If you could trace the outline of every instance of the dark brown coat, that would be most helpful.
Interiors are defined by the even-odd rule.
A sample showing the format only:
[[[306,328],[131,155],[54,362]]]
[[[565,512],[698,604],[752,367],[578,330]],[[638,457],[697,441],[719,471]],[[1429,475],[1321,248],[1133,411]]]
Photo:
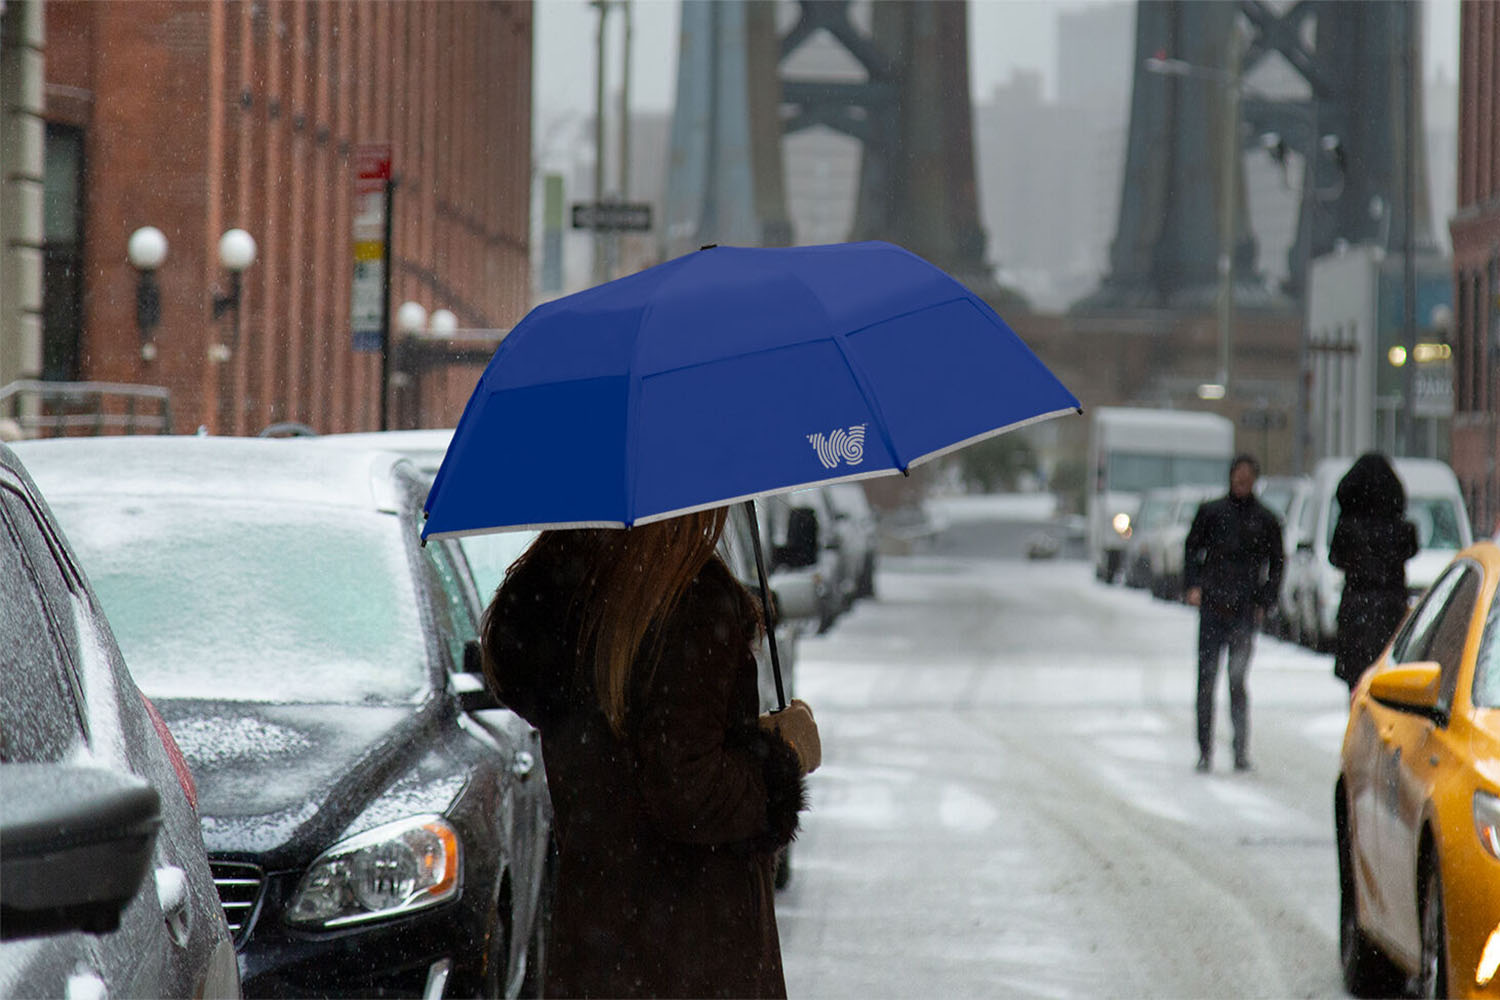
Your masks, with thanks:
[[[661,651],[654,669],[635,668],[626,740],[615,737],[595,699],[591,667],[579,654],[579,623],[571,606],[583,569],[534,558],[509,578],[497,596],[492,653],[500,698],[540,730],[560,855],[544,992],[553,997],[715,996],[785,996],[774,908],[773,855],[794,834],[804,795],[795,754],[782,740],[759,729],[756,669],[751,643],[759,628],[752,600],[716,558],[690,584],[669,622],[644,645]]]

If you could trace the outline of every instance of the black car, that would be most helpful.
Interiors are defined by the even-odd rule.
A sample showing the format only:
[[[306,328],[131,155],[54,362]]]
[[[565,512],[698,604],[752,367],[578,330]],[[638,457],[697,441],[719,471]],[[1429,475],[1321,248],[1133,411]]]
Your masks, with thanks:
[[[134,684],[86,578],[40,496],[13,453],[0,444],[0,764],[0,997],[161,996],[235,997],[240,993],[234,953],[204,851],[190,772],[168,730]]]
[[[537,735],[491,699],[477,673],[473,587],[461,555],[451,542],[418,543],[423,481],[409,463],[390,453],[315,449],[300,441],[190,437],[82,439],[22,443],[17,449],[50,499],[116,628],[127,662],[166,720],[198,778],[203,835],[235,941],[246,996],[515,995],[539,983],[547,917],[550,811]]]

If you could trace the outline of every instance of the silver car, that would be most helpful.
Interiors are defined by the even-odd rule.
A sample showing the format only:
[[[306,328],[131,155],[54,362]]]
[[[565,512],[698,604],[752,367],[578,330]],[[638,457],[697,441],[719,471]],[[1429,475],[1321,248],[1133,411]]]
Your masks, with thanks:
[[[87,579],[16,455],[0,444],[0,647],[7,651],[0,664],[0,993],[4,997],[82,998],[167,996],[239,997],[240,985],[233,946],[205,853],[191,772],[160,716],[135,686]]]

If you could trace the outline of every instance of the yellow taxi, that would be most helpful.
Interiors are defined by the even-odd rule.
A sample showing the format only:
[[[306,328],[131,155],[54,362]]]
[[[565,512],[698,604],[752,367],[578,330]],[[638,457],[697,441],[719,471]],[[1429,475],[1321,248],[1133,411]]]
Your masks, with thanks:
[[[1500,721],[1500,545],[1482,541],[1460,552],[1406,618],[1380,660],[1367,671],[1353,693],[1334,801],[1340,884],[1340,952],[1346,988],[1356,996],[1381,995],[1409,986],[1419,997],[1500,997]]]

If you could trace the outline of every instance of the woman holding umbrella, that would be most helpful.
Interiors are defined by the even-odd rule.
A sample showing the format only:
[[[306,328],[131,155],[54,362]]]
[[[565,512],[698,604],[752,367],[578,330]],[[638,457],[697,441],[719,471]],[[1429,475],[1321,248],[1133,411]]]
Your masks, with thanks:
[[[545,530],[511,569],[485,615],[482,631],[486,675],[501,699],[540,730],[560,853],[544,989],[548,996],[785,996],[774,908],[774,851],[794,837],[804,800],[803,776],[819,764],[820,746],[811,711],[798,700],[776,715],[759,717],[754,646],[762,633],[759,606],[714,553],[727,516],[723,507],[622,529]]]

